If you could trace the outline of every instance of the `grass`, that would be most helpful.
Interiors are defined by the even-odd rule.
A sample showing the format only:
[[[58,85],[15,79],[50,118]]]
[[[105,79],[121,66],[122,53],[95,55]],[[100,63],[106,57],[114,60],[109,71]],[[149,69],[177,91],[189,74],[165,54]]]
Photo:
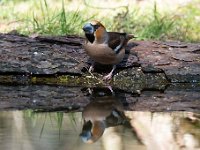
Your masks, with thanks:
[[[116,31],[133,33],[140,39],[149,40],[147,39],[166,40],[175,40],[195,42],[200,41],[200,5],[199,0],[194,0],[186,5],[178,8],[172,11],[167,8],[161,10],[159,6],[155,3],[150,7],[143,9],[134,5],[130,5],[119,7],[115,7],[104,9],[99,5],[92,1],[84,1],[88,3],[86,4],[79,0],[75,2],[67,0],[60,0],[56,1],[50,0],[11,0],[13,1],[5,0],[0,1],[0,8],[2,11],[0,14],[0,32],[8,32],[14,29],[19,31],[20,33],[28,35],[32,34],[55,35],[77,34],[82,35],[83,34],[82,29],[83,24],[89,20],[94,19],[102,20],[103,24],[107,27],[109,31]],[[117,1],[113,0],[113,4],[117,3]],[[89,2],[90,6],[87,5]]]
[[[2,14],[0,14],[0,19],[4,21],[5,26],[10,25],[11,25],[11,28],[2,28],[5,30],[1,32],[8,32],[13,29],[17,30],[21,33],[27,35],[37,33],[37,34],[52,35],[76,34],[80,33],[82,24],[89,20],[86,20],[92,18],[88,17],[85,20],[85,16],[81,15],[82,14],[78,9],[74,11],[66,11],[64,1],[60,1],[61,5],[61,7],[57,8],[53,8],[48,4],[46,0],[42,0],[36,1],[32,0],[26,1],[22,1],[18,0],[17,2],[13,1],[12,2],[8,1],[3,1],[1,5],[0,6],[4,10]],[[16,8],[19,7],[26,8],[28,7],[27,11],[23,12],[21,12]],[[34,9],[30,11],[31,7],[32,8]]]
[[[179,20],[176,23],[176,29],[174,33],[175,37],[179,37],[179,39],[183,41],[186,40],[186,41],[199,42],[200,40],[200,1],[198,0],[196,2],[192,4],[193,3],[188,4],[187,6],[180,9],[180,11],[179,15],[176,16],[176,20]]]
[[[42,14],[39,18],[37,15],[33,14],[32,20],[30,21],[28,26],[32,29],[27,31],[29,32],[27,33],[36,32],[39,34],[61,35],[68,34],[75,34],[80,32],[80,28],[82,24],[83,24],[88,20],[83,18],[85,17],[80,15],[82,14],[78,11],[79,10],[65,12],[67,11],[66,10],[64,6],[64,2],[62,0],[62,8],[56,12],[54,11],[49,10],[48,3],[44,0],[44,4],[43,5],[41,1],[40,5],[41,13]]]
[[[169,14],[162,15],[158,10],[155,2],[153,9],[147,14],[151,14],[150,15],[142,14],[139,10],[135,10],[126,15],[126,17],[120,17],[122,16],[116,18],[117,20],[118,21],[116,26],[117,26],[116,30],[122,30],[124,33],[125,31],[137,33],[136,37],[137,36],[141,39],[166,39],[169,37],[168,35],[174,27],[174,22],[176,21],[172,19],[173,17]]]
[[[158,39],[165,38],[169,35],[168,34],[173,27],[175,21],[173,19],[172,20],[170,15],[161,15],[157,9],[157,6],[155,2],[152,14],[148,20],[147,21],[146,26],[144,26],[144,31],[143,29],[140,33],[142,38],[143,37],[149,39]]]
[[[62,129],[65,129],[67,122],[72,126],[75,131],[77,130],[78,126],[77,122],[76,124],[77,118],[75,117],[77,117],[75,113],[71,112],[72,113],[56,112],[48,112],[42,113],[36,112],[32,110],[27,110],[23,111],[24,115],[28,120],[29,118],[33,127],[39,126],[39,128],[41,128],[40,132],[40,136],[41,138],[43,134],[45,129],[50,127],[52,129],[50,130],[57,129],[60,137],[61,133]],[[67,120],[69,121],[66,121]]]

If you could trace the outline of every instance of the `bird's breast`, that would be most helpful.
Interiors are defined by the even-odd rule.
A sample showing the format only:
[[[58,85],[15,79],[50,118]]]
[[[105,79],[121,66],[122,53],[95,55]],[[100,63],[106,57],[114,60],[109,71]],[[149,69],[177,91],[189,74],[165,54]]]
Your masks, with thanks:
[[[114,50],[109,47],[107,46],[109,45],[103,44],[94,44],[88,43],[84,45],[83,46],[83,47],[88,55],[95,61],[102,64],[119,64],[117,63],[121,62],[124,57],[125,53],[125,49],[124,48],[120,50],[120,52],[116,54]]]

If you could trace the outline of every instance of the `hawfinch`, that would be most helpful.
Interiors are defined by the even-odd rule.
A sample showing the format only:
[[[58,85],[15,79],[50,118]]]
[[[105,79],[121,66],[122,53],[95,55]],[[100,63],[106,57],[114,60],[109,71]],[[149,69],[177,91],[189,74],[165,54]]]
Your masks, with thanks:
[[[84,122],[81,134],[80,135],[82,140],[86,143],[93,143],[97,141],[103,134],[106,129],[106,128],[115,126],[123,124],[125,122],[126,118],[123,112],[123,108],[122,104],[118,101],[117,101],[115,96],[101,96],[99,97],[95,97],[94,100],[85,107],[82,113],[82,116],[84,120]]]
[[[86,38],[86,42],[83,46],[86,52],[94,62],[97,62],[101,64],[109,65],[113,65],[113,67],[110,73],[102,78],[105,80],[110,80],[116,67],[116,65],[122,61],[125,55],[125,47],[127,43],[130,39],[134,37],[133,35],[124,33],[112,32],[107,32],[105,27],[98,21],[92,21],[90,22],[85,24],[83,28],[83,30],[85,33]],[[94,67],[94,63],[89,67],[89,72],[93,71]]]

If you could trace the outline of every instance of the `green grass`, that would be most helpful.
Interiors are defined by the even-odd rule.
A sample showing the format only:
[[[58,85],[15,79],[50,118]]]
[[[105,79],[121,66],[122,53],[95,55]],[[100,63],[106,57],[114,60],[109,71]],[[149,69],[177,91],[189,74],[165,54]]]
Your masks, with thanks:
[[[2,10],[0,14],[0,32],[8,32],[14,29],[18,30],[20,33],[28,35],[32,34],[53,35],[61,35],[74,34],[83,35],[82,28],[84,23],[92,19],[97,19],[102,21],[108,29],[110,31],[115,31],[133,33],[137,36],[139,40],[142,39],[146,40],[150,39],[163,40],[176,40],[185,41],[196,42],[200,41],[200,0],[194,0],[190,3],[185,6],[177,8],[178,9],[172,11],[168,11],[168,8],[162,10],[154,3],[151,8],[145,9],[145,10],[138,7],[132,5],[125,7],[114,9],[102,9],[88,7],[88,6],[83,4],[83,1],[77,1],[76,6],[71,5],[74,1],[64,0],[60,0],[56,1],[50,0],[11,0],[13,1],[5,0],[0,1],[0,9]],[[87,1],[91,3],[93,2]]]
[[[154,7],[152,13],[152,14],[148,20],[147,19],[146,25],[142,31],[141,29],[140,35],[145,38],[148,39],[157,39],[166,38],[166,37],[170,31],[171,31],[174,26],[174,22],[175,22],[170,15],[161,15],[157,9],[157,6],[155,2]]]
[[[65,5],[64,1],[60,1],[61,5],[60,9],[50,7],[46,0],[42,0],[36,1],[32,0],[28,1],[22,1],[18,0],[17,2],[13,1],[14,2],[8,2],[4,0],[0,6],[4,10],[2,14],[0,14],[0,19],[6,22],[10,25],[11,24],[18,23],[16,27],[10,29],[17,29],[20,33],[25,34],[33,34],[33,33],[49,35],[58,35],[75,34],[79,34],[81,31],[81,27],[84,23],[90,19],[94,16],[88,17],[86,17],[82,15],[81,11],[77,10],[69,11],[65,8],[66,3]],[[16,7],[17,6],[15,6],[18,1],[19,8],[21,4],[25,5],[23,7],[35,8],[33,10],[29,10],[28,8],[26,12],[17,12]],[[9,32],[8,31],[10,30],[9,28],[3,31]]]
[[[33,13],[32,19],[27,23],[29,23],[28,26],[31,27],[31,30],[27,30],[28,33],[35,32],[39,34],[61,35],[70,34],[76,34],[80,33],[81,26],[91,18],[85,19],[84,16],[81,16],[81,12],[79,10],[71,11],[66,11],[65,6],[64,8],[64,3],[62,0],[62,7],[60,10],[56,11],[55,10],[53,11],[49,9],[48,4],[46,1],[47,0],[44,0],[44,5],[41,1],[40,6],[41,14],[42,15],[38,16]]]
[[[66,113],[66,114],[63,112],[42,112],[40,113],[30,109],[28,110],[23,111],[25,118],[29,119],[33,127],[40,125],[41,130],[40,131],[40,137],[42,137],[44,131],[46,126],[48,127],[51,122],[51,127],[57,129],[60,135],[63,128],[65,127],[67,118],[74,129],[75,131],[77,128],[78,124],[76,122],[76,117],[75,113],[71,112],[72,113]]]
[[[155,2],[153,9],[146,14],[143,14],[137,9],[127,14],[126,17],[120,17],[123,16],[122,14],[116,17],[115,20],[117,20],[116,25],[116,29],[114,30],[120,30],[124,32],[134,32],[139,39],[166,39],[170,36],[168,34],[173,30],[175,21],[171,15],[169,14],[161,14],[157,8],[157,6]]]
[[[184,41],[199,42],[200,40],[200,0],[196,0],[195,3],[192,3],[180,9],[179,14],[180,15],[177,15],[175,19],[178,20],[174,23],[176,23],[175,28],[174,35],[176,39],[177,36],[179,40]]]

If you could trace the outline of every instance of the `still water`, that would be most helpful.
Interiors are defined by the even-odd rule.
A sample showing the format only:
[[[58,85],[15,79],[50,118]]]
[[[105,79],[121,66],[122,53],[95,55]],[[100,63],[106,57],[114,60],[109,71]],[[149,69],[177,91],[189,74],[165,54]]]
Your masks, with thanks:
[[[92,107],[88,106],[83,112],[63,113],[64,112],[42,113],[36,113],[30,110],[20,111],[0,111],[0,150],[80,150],[125,150],[132,150],[130,149],[141,150],[149,149],[156,150],[175,150],[182,149],[186,150],[200,149],[200,115],[195,113],[187,112],[178,112],[156,113],[133,111],[121,111],[118,109],[114,109],[110,112],[110,108],[106,108],[102,111],[98,112],[93,103]],[[93,121],[88,122],[89,119]]]
[[[163,91],[158,91],[144,90],[140,92],[132,93],[117,89],[113,89],[109,86],[105,88],[90,88],[40,85],[16,86],[1,85],[0,88],[0,150],[133,150],[200,150],[200,114],[195,112],[199,112],[199,101],[200,97],[199,93],[200,89],[196,86],[190,86],[179,88],[173,86],[169,86]]]

